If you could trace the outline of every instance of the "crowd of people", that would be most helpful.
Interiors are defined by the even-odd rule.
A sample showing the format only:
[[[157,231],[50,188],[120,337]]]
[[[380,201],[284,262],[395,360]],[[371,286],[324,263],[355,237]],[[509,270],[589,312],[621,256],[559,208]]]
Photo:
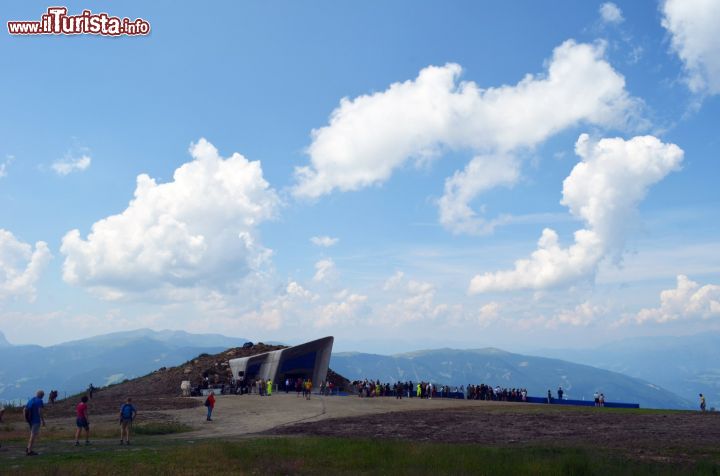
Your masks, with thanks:
[[[473,385],[471,384],[467,386],[466,398],[470,400],[504,401],[519,402],[526,402],[528,394],[527,389],[523,388],[502,388],[499,386],[491,387],[493,386],[485,384]]]
[[[300,396],[310,399],[313,387],[312,379],[299,377],[295,378],[287,378],[276,383],[272,379],[252,378],[246,378],[242,376],[226,381],[222,381],[217,374],[212,376],[205,374],[197,385],[190,386],[187,395],[192,396],[207,395],[211,390],[216,394],[231,394],[236,395],[255,394],[262,396],[270,396],[275,392],[281,391],[286,393],[295,392]],[[322,382],[319,387],[319,393],[326,396],[336,394],[338,390],[333,382],[327,380]]]
[[[512,401],[527,401],[527,390],[518,388],[502,388],[498,386],[494,387],[484,384],[461,386],[439,385],[424,381],[416,382],[410,381],[390,383],[382,383],[378,380],[371,380],[366,379],[353,381],[352,385],[358,395],[365,398],[393,396],[398,399],[414,397],[423,399],[442,398],[452,398],[474,400]]]

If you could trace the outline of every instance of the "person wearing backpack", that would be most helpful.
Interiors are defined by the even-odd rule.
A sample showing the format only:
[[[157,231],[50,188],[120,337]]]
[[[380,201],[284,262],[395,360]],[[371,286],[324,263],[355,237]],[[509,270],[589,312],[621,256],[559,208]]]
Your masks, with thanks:
[[[35,397],[31,398],[28,402],[23,411],[25,419],[30,428],[30,435],[26,451],[26,456],[35,456],[38,454],[33,451],[33,447],[38,435],[39,435],[41,425],[45,427],[45,420],[42,413],[44,392],[43,390],[38,390]]]
[[[121,436],[120,441],[120,445],[126,444],[130,446],[129,434],[130,436],[130,429],[137,413],[136,409],[132,404],[132,399],[128,397],[125,404],[123,404],[120,410],[120,432]]]
[[[215,402],[215,398],[214,393],[215,392],[211,391],[205,401],[203,405],[207,407],[207,417],[206,421],[212,421],[212,412],[214,408]]]

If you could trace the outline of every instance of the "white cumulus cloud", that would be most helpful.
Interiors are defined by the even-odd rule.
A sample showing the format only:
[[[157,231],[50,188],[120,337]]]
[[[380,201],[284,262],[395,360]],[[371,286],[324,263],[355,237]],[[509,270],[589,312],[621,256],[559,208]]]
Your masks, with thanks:
[[[272,253],[258,242],[257,227],[260,223],[273,217],[279,202],[277,194],[264,179],[259,161],[249,161],[237,152],[227,158],[221,157],[216,148],[205,139],[201,139],[188,150],[194,159],[175,170],[172,181],[159,184],[146,174],[138,175],[134,197],[122,213],[95,222],[85,240],[78,229],[67,232],[62,241],[61,251],[64,255],[63,278],[67,283],[88,287],[106,298],[119,298],[130,294],[161,290],[174,291],[199,287],[220,288],[240,280],[260,269]]]
[[[599,10],[600,15],[603,22],[611,24],[618,24],[623,22],[624,20],[621,9],[615,4],[611,2],[607,2],[602,4]]]
[[[6,177],[7,175],[7,170],[10,165],[14,160],[14,156],[10,155],[6,156],[6,157],[5,161],[1,162],[0,163],[0,178]]]
[[[403,271],[397,271],[395,274],[386,280],[383,286],[383,290],[388,291],[393,289],[400,285],[404,279],[405,275]]]
[[[336,275],[336,269],[334,261],[331,259],[324,259],[319,261],[315,265],[315,269],[316,271],[313,278],[313,281],[318,282],[323,282],[327,280]]]
[[[353,293],[348,290],[343,290],[335,295],[335,300],[319,307],[316,311],[316,316],[313,323],[314,327],[319,328],[324,328],[340,324],[352,324],[366,308],[367,295]]]
[[[586,327],[595,322],[599,316],[603,315],[606,311],[602,306],[595,305],[587,301],[577,305],[574,309],[562,309],[553,317],[546,321],[545,326],[549,328],[557,328],[563,326],[573,326],[577,327],[581,326]]]
[[[666,144],[652,136],[638,136],[626,141],[620,138],[607,138],[593,143],[586,134],[582,134],[576,144],[576,153],[582,159],[563,182],[563,196],[561,203],[567,206],[572,214],[586,222],[586,227],[574,232],[574,243],[567,247],[562,246],[555,231],[547,228],[543,230],[537,249],[529,258],[517,260],[514,269],[475,276],[470,283],[469,292],[476,293],[522,289],[543,289],[593,278],[599,263],[606,255],[618,261],[624,249],[626,238],[637,218],[637,206],[644,198],[650,186],[659,181],[672,171],[678,169],[683,157],[683,151],[674,144]]]
[[[663,17],[662,24],[671,35],[672,49],[683,62],[687,73],[687,79],[690,90],[696,93],[707,94],[720,94],[720,36],[717,31],[720,26],[720,3],[716,0],[666,0],[662,6]]]
[[[482,327],[487,327],[492,324],[498,321],[502,307],[498,302],[492,302],[482,305],[475,316],[474,316],[478,324]]]
[[[339,239],[340,238],[336,238],[328,236],[314,236],[309,240],[315,245],[321,247],[331,247],[338,243]]]
[[[435,301],[437,290],[432,283],[412,279],[406,280],[404,272],[398,271],[384,283],[383,290],[391,296],[392,300],[379,309],[374,318],[373,322],[383,325],[397,326],[413,322],[425,320],[433,320],[443,316],[447,316],[449,312],[449,306],[445,304],[437,304]]]
[[[79,157],[66,157],[56,161],[50,166],[58,175],[63,176],[69,175],[71,173],[77,171],[84,171],[90,167],[92,160],[89,155],[84,154]]]
[[[701,286],[684,275],[678,275],[676,288],[662,291],[660,295],[660,307],[643,309],[638,313],[635,319],[636,323],[643,323],[649,321],[662,323],[686,319],[706,319],[720,317],[720,286],[709,284]]]
[[[637,114],[637,102],[626,93],[624,79],[604,58],[604,43],[579,44],[569,39],[555,49],[544,74],[528,75],[516,84],[484,89],[472,81],[460,81],[461,68],[457,63],[423,68],[416,79],[394,84],[384,91],[351,99],[345,97],[332,113],[329,125],[313,131],[313,140],[308,149],[310,164],[296,169],[297,184],[294,191],[297,196],[315,198],[336,190],[353,191],[386,181],[396,169],[412,159],[422,161],[440,154],[444,149],[467,150],[476,156],[466,167],[447,180],[445,194],[439,202],[441,221],[449,229],[460,232],[484,231],[486,223],[468,205],[480,192],[501,184],[513,184],[519,175],[519,162],[515,156],[521,149],[535,146],[557,132],[582,122],[607,126],[624,124]]]
[[[44,241],[38,241],[34,246],[19,240],[9,231],[0,228],[0,300],[12,297],[24,296],[30,301],[35,300],[36,290],[35,286],[42,272],[52,257],[47,245]]]

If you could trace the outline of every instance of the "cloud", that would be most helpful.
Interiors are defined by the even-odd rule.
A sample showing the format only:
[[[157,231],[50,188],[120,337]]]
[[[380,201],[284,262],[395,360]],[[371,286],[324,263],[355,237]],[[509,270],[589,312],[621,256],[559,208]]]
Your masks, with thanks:
[[[335,238],[328,236],[314,236],[309,240],[315,245],[321,247],[331,247],[339,242],[339,238]]]
[[[283,294],[282,294],[262,303],[259,310],[250,312],[241,317],[240,321],[246,325],[257,326],[264,329],[272,330],[276,330],[282,327],[288,318],[299,312],[310,303],[319,299],[319,296],[306,289],[296,281],[290,281],[286,287]]]
[[[336,272],[335,264],[332,259],[324,259],[317,262],[316,261],[315,268],[316,271],[312,281],[319,282],[323,282],[335,276]]]
[[[63,159],[58,160],[52,163],[51,167],[58,175],[63,176],[69,175],[71,173],[77,171],[84,171],[90,167],[92,160],[89,155],[83,154],[82,156],[76,158],[68,156]]]
[[[556,328],[564,326],[586,327],[595,322],[599,316],[605,313],[605,309],[601,306],[594,305],[587,301],[578,305],[572,309],[564,309],[560,311],[553,317],[546,321],[545,326],[549,328]]]
[[[7,170],[9,166],[14,160],[14,156],[10,155],[6,155],[6,161],[0,162],[0,178],[6,177],[7,175]]]
[[[418,321],[436,320],[440,317],[448,315],[449,306],[445,304],[435,304],[435,297],[438,289],[431,283],[412,279],[406,281],[404,272],[398,271],[384,283],[383,289],[390,297],[390,301],[379,308],[372,321],[381,325],[397,326]]]
[[[492,324],[498,321],[502,307],[499,303],[495,302],[491,302],[482,306],[474,317],[476,318],[478,324],[482,327],[487,327]]]
[[[626,141],[620,138],[604,139],[593,143],[587,134],[581,134],[574,149],[581,160],[564,181],[562,204],[568,207],[572,215],[583,220],[587,227],[574,232],[574,243],[568,247],[563,247],[556,232],[547,228],[543,230],[536,249],[528,259],[516,260],[514,269],[474,276],[470,284],[469,293],[477,293],[523,289],[544,289],[593,279],[599,263],[606,255],[619,262],[624,250],[625,241],[637,217],[637,205],[642,201],[651,185],[660,181],[670,172],[678,169],[683,157],[683,151],[674,144],[665,144],[653,136],[638,136]]]
[[[464,169],[447,179],[444,196],[439,200],[440,222],[455,232],[483,231],[485,223],[468,205],[480,193],[495,186],[513,184],[519,176],[519,162],[516,156],[521,150],[533,147],[559,131],[583,122],[605,126],[622,126],[637,116],[638,101],[627,95],[623,76],[616,72],[604,58],[604,43],[579,44],[569,39],[555,49],[544,74],[527,75],[515,85],[484,89],[471,81],[460,81],[461,67],[454,63],[423,68],[415,79],[393,84],[384,91],[351,99],[345,97],[332,113],[328,125],[312,132],[313,140],[307,151],[311,164],[296,169],[295,196],[316,198],[334,191],[351,191],[383,183],[399,168],[412,159],[422,162],[447,150],[467,150],[476,156]]]
[[[335,300],[324,305],[319,308],[313,324],[315,328],[324,328],[340,324],[352,324],[355,320],[365,309],[368,296],[356,293],[352,293],[346,289],[335,295]]]
[[[720,286],[710,284],[701,286],[684,275],[678,275],[676,288],[662,291],[660,295],[660,308],[642,309],[633,320],[640,324],[650,321],[661,323],[680,320],[695,319],[707,319],[720,316]]]
[[[12,233],[0,228],[0,300],[12,297],[24,296],[30,301],[34,301],[36,293],[35,285],[45,267],[52,257],[47,245],[44,241],[38,241],[34,247],[17,239]]]
[[[400,285],[404,279],[404,272],[398,270],[395,274],[386,280],[383,286],[383,290],[388,291],[394,289]]]
[[[618,24],[623,22],[624,20],[621,9],[615,4],[611,2],[607,2],[600,5],[599,11],[601,18],[604,23],[613,24]]]
[[[64,255],[63,278],[67,283],[86,287],[107,299],[159,292],[171,297],[182,297],[184,292],[199,287],[224,289],[261,270],[273,253],[259,243],[257,228],[259,224],[273,217],[279,204],[277,194],[264,179],[260,162],[251,162],[238,153],[223,159],[215,147],[203,138],[191,145],[189,151],[193,159],[176,169],[171,182],[159,184],[146,174],[138,175],[134,197],[122,213],[95,222],[85,240],[78,229],[67,232],[62,241],[61,251]]]
[[[702,94],[720,94],[720,37],[717,33],[717,29],[720,24],[720,2],[713,0],[666,0],[662,6],[663,19],[662,26],[667,29],[671,36],[672,49],[683,62],[686,70],[688,87],[692,92]]]
[[[501,223],[501,219],[489,221],[480,216],[471,208],[470,203],[476,196],[483,192],[499,185],[513,185],[520,176],[519,163],[511,156],[502,157],[496,155],[492,156],[476,156],[467,164],[463,171],[456,171],[452,177],[445,180],[444,193],[438,202],[441,224],[456,233],[484,234],[492,232],[497,225]]]

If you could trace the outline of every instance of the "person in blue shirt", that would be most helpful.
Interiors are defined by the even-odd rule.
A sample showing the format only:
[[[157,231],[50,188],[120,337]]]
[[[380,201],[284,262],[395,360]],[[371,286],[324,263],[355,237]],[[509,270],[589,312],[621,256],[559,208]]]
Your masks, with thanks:
[[[125,444],[130,445],[129,435],[131,426],[134,419],[137,413],[136,409],[132,404],[132,399],[128,397],[125,404],[123,404],[120,410],[120,432],[121,436],[120,441],[121,446],[125,441]]]
[[[26,456],[34,456],[38,454],[32,450],[39,434],[41,425],[45,427],[45,421],[42,413],[44,392],[43,390],[38,390],[35,397],[31,398],[28,402],[24,410],[25,418],[29,425],[30,429],[30,435],[26,451]]]

